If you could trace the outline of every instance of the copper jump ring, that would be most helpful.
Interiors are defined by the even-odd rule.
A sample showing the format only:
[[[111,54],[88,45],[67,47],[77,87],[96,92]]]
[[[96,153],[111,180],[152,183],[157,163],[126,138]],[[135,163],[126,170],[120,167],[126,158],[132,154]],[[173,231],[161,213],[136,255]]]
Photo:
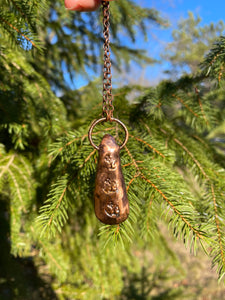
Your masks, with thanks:
[[[94,121],[91,125],[88,133],[88,137],[91,145],[97,150],[99,150],[99,146],[96,146],[93,141],[92,138],[92,134],[94,127],[98,124],[102,122],[106,122],[107,120],[107,118],[105,117],[98,119]],[[119,146],[121,150],[126,144],[127,143],[129,134],[127,129],[124,123],[118,119],[112,117],[110,121],[115,122],[121,125],[125,132],[125,138],[123,142],[123,143]]]

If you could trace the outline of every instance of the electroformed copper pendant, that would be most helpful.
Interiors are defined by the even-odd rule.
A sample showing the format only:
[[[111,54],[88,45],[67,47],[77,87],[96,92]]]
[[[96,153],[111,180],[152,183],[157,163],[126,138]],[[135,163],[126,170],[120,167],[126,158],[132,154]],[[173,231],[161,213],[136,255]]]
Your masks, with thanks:
[[[106,134],[103,138],[99,147],[99,158],[96,177],[95,186],[94,198],[95,202],[95,213],[97,218],[102,222],[106,224],[117,224],[122,222],[126,220],[129,214],[129,205],[127,197],[126,189],[122,171],[119,153],[121,148],[116,144],[115,138],[110,135]]]
[[[128,137],[128,133],[126,128],[124,124],[119,120],[113,118],[112,121],[118,122],[124,127],[126,134],[125,140],[121,147],[116,142],[113,136],[106,134],[103,138],[99,146],[96,146],[93,142],[91,137],[94,126],[98,123],[105,120],[105,117],[94,122],[91,127],[89,131],[89,139],[93,147],[99,151],[99,155],[96,178],[95,183],[94,200],[95,204],[95,213],[97,218],[103,223],[112,225],[121,223],[125,221],[128,217],[129,213],[129,205],[124,178],[122,172],[120,157],[120,149],[126,144]]]

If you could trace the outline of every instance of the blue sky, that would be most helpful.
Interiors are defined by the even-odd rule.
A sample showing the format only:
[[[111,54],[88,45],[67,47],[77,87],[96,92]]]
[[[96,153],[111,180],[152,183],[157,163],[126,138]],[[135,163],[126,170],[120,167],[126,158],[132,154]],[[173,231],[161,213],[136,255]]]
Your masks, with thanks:
[[[136,2],[145,7],[154,8],[158,10],[162,17],[169,20],[171,26],[167,29],[157,28],[154,26],[149,26],[149,36],[148,41],[138,39],[136,44],[138,48],[148,48],[149,56],[159,58],[159,54],[167,42],[171,41],[171,32],[176,28],[178,20],[182,18],[187,18],[188,14],[188,11],[192,11],[195,15],[199,15],[202,19],[201,25],[207,24],[221,20],[225,21],[225,0],[203,0],[199,1],[195,0],[135,0]],[[166,78],[163,71],[169,67],[168,63],[149,66],[145,68],[132,65],[131,70],[127,73],[123,73],[117,74],[113,72],[114,77],[113,81],[115,86],[119,82],[125,84],[137,80],[141,81],[146,85],[159,83],[160,79]],[[87,80],[79,76],[76,80],[76,88],[86,84]],[[97,77],[100,75],[90,72],[92,77]],[[126,43],[130,45],[131,41],[128,39]]]
[[[146,0],[140,0],[142,1],[137,0],[140,4],[141,2],[145,5],[149,7],[153,7],[157,9],[163,13],[166,17],[168,16],[175,24],[177,20],[181,17],[186,17],[188,10],[198,13],[203,19],[203,23],[208,23],[212,21],[214,22],[225,18],[225,1],[223,0],[203,0],[199,1],[189,0],[154,0],[150,1]]]

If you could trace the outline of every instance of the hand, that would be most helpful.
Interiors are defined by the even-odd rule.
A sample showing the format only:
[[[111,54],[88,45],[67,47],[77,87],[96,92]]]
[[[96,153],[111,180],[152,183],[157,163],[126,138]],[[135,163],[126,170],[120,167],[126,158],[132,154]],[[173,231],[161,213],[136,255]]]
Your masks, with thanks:
[[[97,9],[100,5],[102,1],[103,0],[65,0],[65,6],[68,10],[85,11],[93,11]],[[112,0],[106,0],[109,1],[114,1]]]

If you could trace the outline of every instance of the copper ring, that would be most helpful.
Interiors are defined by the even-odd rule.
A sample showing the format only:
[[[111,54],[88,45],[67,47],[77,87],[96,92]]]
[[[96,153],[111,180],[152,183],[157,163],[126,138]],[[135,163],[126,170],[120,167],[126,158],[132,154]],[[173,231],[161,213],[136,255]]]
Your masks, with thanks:
[[[96,120],[92,123],[88,133],[88,137],[91,144],[96,150],[99,150],[99,146],[96,146],[93,141],[92,138],[92,134],[94,127],[98,124],[102,122],[106,122],[107,120],[107,118],[105,117],[101,118]],[[119,146],[121,150],[126,144],[127,143],[129,134],[127,129],[123,122],[118,119],[112,117],[110,121],[115,122],[121,125],[123,128],[125,132],[125,138],[123,142],[123,143]]]

